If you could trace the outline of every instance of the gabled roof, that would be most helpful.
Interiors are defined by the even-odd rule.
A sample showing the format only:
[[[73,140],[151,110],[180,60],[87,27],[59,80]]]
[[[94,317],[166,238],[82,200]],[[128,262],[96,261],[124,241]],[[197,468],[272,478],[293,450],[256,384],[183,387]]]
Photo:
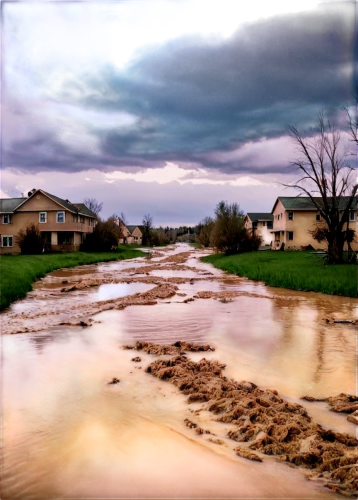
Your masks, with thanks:
[[[83,203],[74,203],[74,206],[78,209],[78,213],[81,214],[97,218],[97,215],[92,211]]]
[[[24,202],[27,198],[9,198],[5,199],[0,199],[0,212],[3,213],[10,213],[14,211],[17,207],[18,206]]]
[[[130,233],[134,233],[133,232],[137,227],[143,234],[143,227],[139,225],[126,225],[126,226]]]
[[[250,219],[252,222],[261,221],[273,221],[273,215],[270,213],[247,213],[247,215]]]
[[[7,213],[12,212],[25,202],[30,199],[36,194],[40,192],[46,196],[51,199],[56,203],[60,205],[65,209],[77,214],[78,213],[89,216],[94,217],[98,217],[92,211],[88,209],[84,203],[78,204],[72,203],[68,200],[65,200],[47,192],[40,189],[36,189],[29,197],[16,198],[0,199],[0,213]]]
[[[273,212],[276,206],[278,201],[280,201],[286,210],[313,210],[317,211],[317,209],[310,197],[302,197],[296,196],[298,197],[278,197],[273,207],[272,212]],[[343,210],[345,209],[350,198],[349,196],[344,196],[340,198],[339,210]],[[352,204],[352,209],[357,209],[357,196]],[[313,197],[318,203],[322,198],[320,197]]]
[[[42,190],[37,190],[32,196],[37,192],[39,191],[41,192],[50,198],[57,203],[61,205],[66,209],[72,212],[77,213],[78,211],[77,207],[73,204],[67,200],[62,199],[56,196],[46,192]]]

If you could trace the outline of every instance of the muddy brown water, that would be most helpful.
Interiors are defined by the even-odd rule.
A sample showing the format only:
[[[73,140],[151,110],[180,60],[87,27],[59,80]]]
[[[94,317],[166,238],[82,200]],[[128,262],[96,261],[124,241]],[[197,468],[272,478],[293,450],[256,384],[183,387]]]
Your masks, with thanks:
[[[267,456],[261,464],[236,456],[228,439],[220,445],[184,426],[184,418],[192,419],[196,404],[188,405],[185,398],[175,387],[144,372],[144,368],[154,359],[151,355],[140,353],[141,363],[132,363],[133,351],[124,351],[120,347],[142,339],[163,344],[181,340],[212,344],[217,351],[205,354],[205,358],[216,359],[226,364],[225,375],[238,380],[249,380],[264,388],[276,389],[285,399],[303,404],[314,419],[325,427],[355,435],[356,427],[347,421],[345,415],[330,412],[326,403],[308,403],[298,399],[303,396],[325,397],[344,392],[356,394],[357,328],[346,324],[326,324],[323,318],[355,319],[356,303],[353,299],[270,288],[256,282],[229,276],[199,261],[202,252],[192,250],[186,245],[175,245],[154,258],[102,264],[54,272],[35,284],[33,292],[1,314],[2,338],[2,499],[175,498],[240,498],[333,499],[342,497],[307,479],[305,471],[291,468]],[[174,281],[181,276],[187,279],[178,284],[175,295],[157,300],[155,305],[127,305],[118,309],[118,302],[134,294],[144,294],[156,286],[150,277]],[[213,421],[212,415],[204,411],[196,416],[196,422],[222,438],[231,426]],[[190,251],[182,272],[160,259]],[[195,298],[198,292],[234,292],[231,298]],[[97,285],[67,292],[61,290],[84,280],[96,280]],[[156,264],[157,269],[137,275],[134,269]],[[203,357],[203,353],[191,353],[190,357],[196,361]],[[82,319],[91,327],[74,326]],[[115,377],[121,381],[117,384],[107,385]]]

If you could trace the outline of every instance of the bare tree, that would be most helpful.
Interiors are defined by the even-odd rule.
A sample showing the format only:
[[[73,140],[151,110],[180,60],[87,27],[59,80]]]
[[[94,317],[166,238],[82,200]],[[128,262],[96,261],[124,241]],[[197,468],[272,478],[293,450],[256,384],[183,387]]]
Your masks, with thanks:
[[[325,222],[326,228],[323,234],[327,242],[327,263],[342,263],[344,243],[348,240],[350,210],[356,207],[357,182],[354,178],[354,169],[347,161],[347,153],[342,152],[342,147],[340,134],[320,112],[318,119],[318,134],[312,138],[306,138],[293,126],[288,127],[290,135],[297,146],[299,158],[291,163],[300,172],[301,176],[294,184],[285,184],[285,186],[297,189],[301,195],[307,195]]]
[[[142,222],[143,226],[142,244],[145,245],[150,245],[151,243],[151,233],[153,226],[153,219],[151,215],[149,214],[144,215]]]
[[[124,212],[121,212],[119,216],[118,217],[124,225],[128,225],[126,224],[128,223],[125,215]]]
[[[347,120],[350,134],[354,142],[358,145],[358,120],[357,113],[358,101],[358,97],[356,97],[357,104],[356,105],[355,113],[355,117],[353,118],[348,108],[344,108],[346,112],[347,116]],[[358,91],[357,89],[357,93],[358,95]]]
[[[84,198],[83,202],[86,206],[88,208],[98,216],[98,215],[101,211],[103,207],[103,203],[94,198]]]

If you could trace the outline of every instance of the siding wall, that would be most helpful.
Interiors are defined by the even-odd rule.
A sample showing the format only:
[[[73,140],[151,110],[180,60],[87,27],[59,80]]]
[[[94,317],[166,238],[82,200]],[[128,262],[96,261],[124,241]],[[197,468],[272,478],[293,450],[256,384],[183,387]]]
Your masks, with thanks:
[[[309,231],[314,229],[317,223],[316,218],[317,211],[293,211],[293,220],[288,220],[288,210],[285,209],[279,200],[273,213],[274,217],[273,225],[274,235],[273,249],[279,249],[282,243],[285,243],[285,249],[294,248],[298,248],[309,245],[318,250],[322,250],[327,248],[326,241],[320,242],[315,241]],[[358,237],[357,224],[358,210],[356,213],[356,222],[350,222],[349,227],[356,231],[356,241]],[[353,250],[358,251],[358,241],[351,243]],[[293,232],[293,240],[288,240],[288,232]],[[280,215],[280,220],[276,219],[276,215]]]

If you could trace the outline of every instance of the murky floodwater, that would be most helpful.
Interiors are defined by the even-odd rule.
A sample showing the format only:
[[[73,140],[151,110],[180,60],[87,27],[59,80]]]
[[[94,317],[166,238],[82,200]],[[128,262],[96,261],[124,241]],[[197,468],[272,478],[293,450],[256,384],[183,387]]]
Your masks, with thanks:
[[[14,305],[1,315],[2,335],[2,424],[3,440],[2,499],[98,498],[343,498],[306,479],[304,471],[291,468],[268,457],[260,464],[236,456],[228,439],[220,446],[186,428],[182,421],[192,416],[191,407],[176,388],[143,372],[154,357],[141,353],[142,363],[132,363],[133,351],[124,351],[120,347],[140,339],[166,343],[182,340],[213,344],[217,350],[204,356],[226,362],[225,374],[238,380],[249,380],[264,388],[277,389],[285,399],[302,403],[299,398],[305,395],[322,397],[344,392],[356,394],[356,328],[352,325],[324,323],[324,318],[355,319],[356,304],[353,299],[269,288],[259,283],[228,276],[199,261],[200,252],[192,252],[185,261],[173,264],[160,260],[190,250],[187,245],[178,245],[149,260],[141,259],[57,271],[39,281],[26,299]],[[355,426],[347,421],[345,415],[329,412],[326,403],[304,403],[310,414],[322,425],[343,432],[355,433]],[[178,287],[174,295],[156,299],[156,305],[131,305],[132,296],[135,303],[158,284],[157,279]],[[231,426],[215,422],[209,412],[201,412],[197,422],[222,435]],[[197,298],[201,292],[233,292],[229,298]],[[107,384],[114,376],[121,380],[116,386]],[[145,273],[142,266],[162,266]],[[77,326],[80,319],[93,326],[87,327]],[[202,358],[201,352],[190,355],[195,361]],[[152,296],[146,298],[145,304],[153,303]]]

